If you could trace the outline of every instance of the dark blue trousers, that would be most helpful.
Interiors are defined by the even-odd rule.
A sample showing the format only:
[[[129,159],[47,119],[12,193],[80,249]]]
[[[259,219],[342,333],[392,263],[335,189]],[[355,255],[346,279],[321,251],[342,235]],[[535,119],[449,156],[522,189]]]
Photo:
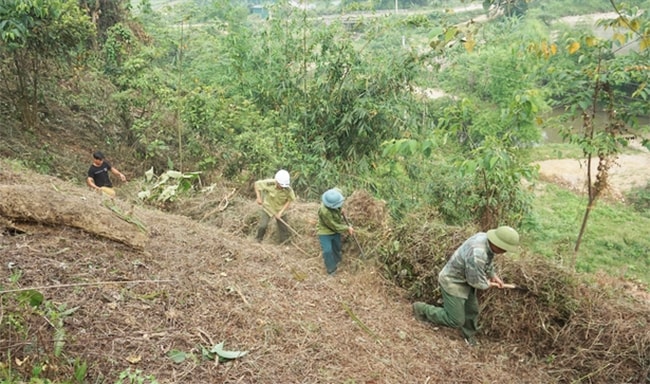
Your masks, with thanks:
[[[339,233],[329,235],[319,235],[319,239],[322,250],[322,253],[326,269],[328,274],[331,274],[335,272],[342,258],[341,253],[342,252],[341,245],[341,234]]]

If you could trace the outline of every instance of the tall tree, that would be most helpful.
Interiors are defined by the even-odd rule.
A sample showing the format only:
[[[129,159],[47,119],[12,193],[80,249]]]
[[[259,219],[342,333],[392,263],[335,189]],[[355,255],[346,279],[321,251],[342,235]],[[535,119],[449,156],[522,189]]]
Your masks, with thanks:
[[[14,97],[17,108],[21,113],[23,125],[27,127],[38,127],[38,116],[39,94],[42,80],[54,64],[72,56],[76,47],[95,33],[91,21],[80,9],[75,0],[5,0],[0,3],[0,59],[2,63],[0,69],[3,73],[5,91]]]
[[[566,106],[571,114],[582,119],[582,129],[578,132],[568,129],[563,134],[568,141],[580,145],[586,158],[588,201],[574,249],[573,265],[575,265],[581,242],[586,230],[589,217],[599,198],[609,185],[609,172],[627,142],[621,134],[630,129],[634,129],[636,116],[650,113],[648,102],[650,91],[647,87],[650,77],[648,73],[650,19],[637,9],[622,10],[612,2],[615,9],[619,16],[612,21],[601,21],[598,25],[613,29],[612,39],[599,38],[588,32],[576,37],[569,37],[567,41],[567,52],[573,59],[573,65],[566,64],[554,75],[562,85],[558,99],[560,103]],[[631,42],[639,42],[638,49],[626,54],[620,54],[619,49]],[[600,124],[595,123],[597,110],[604,110],[606,114],[605,122]]]

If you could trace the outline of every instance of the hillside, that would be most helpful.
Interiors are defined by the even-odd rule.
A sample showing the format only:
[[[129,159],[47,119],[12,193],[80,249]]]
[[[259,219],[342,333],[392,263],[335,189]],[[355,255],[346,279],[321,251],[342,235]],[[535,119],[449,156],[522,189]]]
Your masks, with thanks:
[[[373,255],[363,261],[350,241],[345,245],[343,266],[335,277],[325,275],[313,227],[318,205],[301,201],[291,209],[291,225],[303,234],[287,246],[275,245],[268,239],[260,245],[247,235],[257,206],[249,198],[233,196],[219,216],[220,227],[181,216],[133,205],[118,199],[114,207],[79,185],[17,169],[4,162],[0,176],[4,201],[18,197],[9,195],[12,187],[49,195],[50,207],[32,207],[35,212],[64,212],[81,207],[99,222],[108,224],[118,211],[146,225],[148,239],[143,248],[66,225],[69,221],[61,214],[60,225],[43,225],[30,220],[13,220],[0,238],[3,267],[0,277],[6,289],[38,288],[65,326],[63,355],[83,359],[89,363],[88,379],[93,382],[115,382],[120,375],[154,376],[160,383],[431,383],[537,383],[564,382],[531,352],[532,345],[503,342],[493,336],[481,338],[482,346],[470,349],[454,330],[433,328],[414,319],[407,293],[385,279]],[[24,332],[40,336],[26,343],[18,339],[18,334],[9,331],[1,341],[18,363],[13,368],[29,370],[30,363],[54,354],[57,326],[50,311],[47,316],[26,316]],[[249,352],[239,359],[221,363],[206,359],[207,351],[222,341],[225,350]],[[507,313],[531,303],[518,295],[506,295],[507,310],[483,321],[490,322],[525,314]],[[225,189],[200,198],[215,203],[228,194]],[[646,341],[639,339],[638,352],[648,368]],[[54,361],[43,377],[62,377]],[[15,307],[16,301],[5,301],[5,312]],[[503,332],[511,332],[505,323]],[[603,315],[602,322],[612,323]]]
[[[47,300],[58,306],[77,309],[65,319],[65,355],[84,357],[90,364],[89,377],[114,381],[121,371],[138,369],[162,383],[236,383],[311,383],[520,382],[550,382],[542,367],[532,365],[507,345],[492,343],[470,350],[455,331],[433,328],[414,319],[405,293],[381,277],[380,270],[372,260],[361,261],[347,247],[342,271],[334,279],[324,273],[316,239],[312,236],[300,240],[300,247],[259,244],[250,239],[176,215],[134,206],[132,213],[148,227],[149,241],[143,251],[69,227],[21,223],[15,226],[26,233],[8,231],[0,238],[3,264],[1,279],[4,285],[19,270],[18,287],[70,286],[42,290]],[[0,182],[45,188],[59,206],[86,201],[92,208],[86,213],[100,218],[110,214],[97,196],[76,185],[23,171],[14,173],[3,165]],[[221,341],[226,349],[249,352],[245,357],[223,364],[201,360],[201,348],[210,348]],[[231,205],[229,217],[246,216],[256,207],[240,198]],[[51,329],[44,317],[30,318],[28,331],[48,335]],[[167,356],[173,350],[195,355],[177,364]],[[299,203],[292,211],[316,213],[315,203]],[[45,339],[37,342],[41,354],[50,354],[53,345]],[[17,359],[29,359],[28,355],[12,355]]]
[[[569,268],[578,222],[584,211],[585,165],[549,145],[548,156],[537,156],[540,176],[525,186],[537,205],[521,223],[521,251],[496,259],[500,275],[518,289],[481,291],[480,347],[468,347],[457,331],[417,322],[412,313],[413,300],[438,301],[436,275],[448,256],[475,228],[471,225],[451,226],[437,212],[451,195],[466,200],[461,177],[440,200],[402,209],[399,222],[393,222],[384,203],[358,187],[387,182],[379,172],[390,164],[372,164],[373,171],[364,177],[329,166],[321,146],[293,154],[307,143],[329,142],[336,119],[319,128],[326,134],[289,140],[286,129],[299,121],[281,106],[297,107],[300,91],[257,106],[225,96],[240,86],[248,92],[252,75],[265,74],[259,95],[275,95],[274,79],[293,66],[280,64],[293,40],[279,41],[280,56],[266,55],[237,81],[224,70],[226,61],[209,55],[228,52],[214,33],[200,36],[198,29],[192,43],[204,41],[220,45],[191,46],[184,64],[218,64],[204,74],[210,81],[170,87],[168,67],[159,67],[155,57],[174,57],[174,44],[162,42],[155,56],[124,48],[124,68],[113,68],[106,62],[48,68],[33,116],[37,124],[26,123],[15,100],[11,75],[5,82],[9,91],[0,95],[0,256],[0,384],[37,383],[344,383],[348,384],[455,383],[650,383],[650,295],[646,281],[649,218],[620,204],[627,192],[650,182],[650,152],[637,143],[625,148],[609,173],[611,185],[594,210],[581,256],[601,257],[590,268]],[[315,230],[318,201],[300,199],[288,210],[290,226],[299,234],[287,245],[273,243],[275,225],[261,245],[253,239],[258,214],[251,187],[252,179],[285,162],[301,195],[317,196],[321,187],[345,179],[348,198],[345,206],[366,254],[349,238],[344,238],[343,263],[333,277],[326,275]],[[152,185],[144,180],[149,168],[159,174],[167,170],[204,171],[185,196],[170,202],[145,204],[136,196]],[[110,201],[88,190],[83,180],[95,150],[106,153],[111,164],[127,175],[128,183],[116,181],[118,198]],[[427,185],[443,181],[438,173],[415,161],[422,171],[394,181],[395,195],[376,193],[386,198],[419,200]],[[367,79],[383,74],[383,70],[355,79],[351,70],[350,88],[340,95],[324,92],[325,96],[355,95],[339,106],[347,108],[369,89]],[[386,98],[383,115],[390,117],[375,133],[389,127],[400,99]],[[196,120],[179,120],[177,108],[197,107]],[[404,194],[403,184],[425,177],[423,188]],[[139,69],[131,76],[108,75],[106,69]],[[346,164],[357,164],[342,149],[331,152]],[[237,45],[237,53],[254,54],[256,45]],[[220,360],[216,354],[220,348],[239,356]],[[136,36],[148,45],[151,37],[135,27]],[[179,1],[152,1],[163,8]],[[476,121],[484,108],[475,109]]]

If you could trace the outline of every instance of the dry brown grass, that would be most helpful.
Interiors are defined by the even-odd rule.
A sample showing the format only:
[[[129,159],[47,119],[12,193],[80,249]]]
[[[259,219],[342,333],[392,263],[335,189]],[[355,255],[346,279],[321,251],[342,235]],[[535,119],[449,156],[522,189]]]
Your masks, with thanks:
[[[346,208],[368,258],[361,261],[355,242],[345,240],[344,261],[335,279],[326,275],[315,233],[317,203],[296,203],[289,212],[289,224],[302,235],[287,245],[275,245],[270,237],[261,245],[252,240],[257,207],[246,190],[230,195],[226,209],[217,209],[232,187],[225,186],[174,206],[184,216],[136,206],[132,213],[147,226],[149,239],[143,252],[65,225],[47,226],[32,222],[11,221],[26,232],[5,231],[0,240],[1,265],[0,278],[3,289],[93,283],[98,285],[42,289],[47,301],[78,310],[65,319],[65,357],[80,357],[90,363],[89,382],[112,382],[126,369],[139,369],[165,383],[539,383],[567,382],[584,376],[583,383],[641,382],[648,369],[648,307],[615,290],[610,298],[598,280],[588,286],[555,287],[565,279],[544,274],[544,264],[520,264],[519,260],[500,264],[509,280],[529,286],[531,293],[492,291],[483,298],[483,346],[470,350],[454,330],[436,328],[416,321],[410,313],[414,292],[406,283],[420,283],[421,295],[433,297],[435,293],[430,285],[443,255],[459,243],[470,229],[444,228],[431,217],[412,218],[403,228],[392,229],[383,205],[360,190],[348,198]],[[0,342],[0,362],[16,372],[28,373],[35,362],[47,359],[51,367],[42,376],[53,379],[70,378],[70,367],[53,355],[54,327],[42,313],[26,311],[18,301],[18,293],[2,294]],[[51,193],[77,197],[91,192],[55,179],[2,168],[0,183],[30,185],[48,189],[54,183]],[[399,238],[401,242],[398,254],[420,275],[399,280],[404,289],[386,277],[385,254]],[[245,357],[224,363],[202,359],[200,351],[223,341],[226,349],[250,351]],[[549,299],[547,285],[557,288],[560,303],[571,303],[572,312],[564,313]],[[175,364],[167,354],[176,349],[196,356]],[[19,270],[22,275],[14,285],[8,279]],[[541,325],[540,318],[552,327],[550,335]],[[118,200],[126,211],[132,204]],[[129,283],[140,280],[159,281],[152,283]],[[437,258],[434,266],[421,264]],[[18,323],[8,322],[10,314]]]

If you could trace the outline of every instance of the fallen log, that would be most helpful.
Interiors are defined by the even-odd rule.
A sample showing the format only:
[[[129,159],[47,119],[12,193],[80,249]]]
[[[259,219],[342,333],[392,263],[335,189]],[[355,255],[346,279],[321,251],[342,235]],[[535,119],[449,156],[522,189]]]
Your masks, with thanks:
[[[11,220],[21,222],[34,222],[52,226],[63,225],[80,229],[88,233],[122,243],[138,250],[143,250],[149,237],[137,225],[128,222],[119,217],[109,208],[101,204],[95,199],[85,199],[79,196],[70,195],[54,190],[40,189],[30,185],[0,185],[0,215]]]

